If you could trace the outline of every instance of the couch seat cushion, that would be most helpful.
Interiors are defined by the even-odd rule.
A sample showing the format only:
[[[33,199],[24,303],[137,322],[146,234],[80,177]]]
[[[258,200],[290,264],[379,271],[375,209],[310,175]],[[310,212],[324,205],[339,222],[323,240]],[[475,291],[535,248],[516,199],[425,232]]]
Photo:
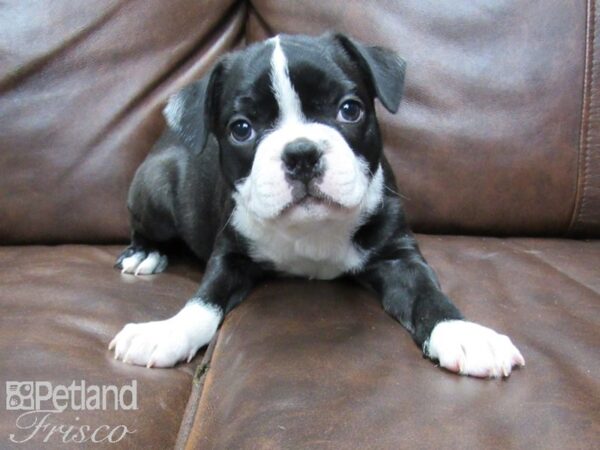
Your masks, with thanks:
[[[111,266],[122,247],[68,246],[51,247],[31,246],[26,247],[0,247],[0,380],[2,395],[0,399],[0,448],[16,448],[10,437],[23,442],[18,448],[130,448],[170,448],[174,445],[192,385],[194,370],[202,356],[198,356],[189,364],[180,365],[174,370],[150,370],[115,361],[106,346],[126,322],[151,320],[169,317],[176,312],[194,292],[201,274],[197,267],[186,263],[174,263],[165,274],[142,278],[121,274]],[[88,385],[124,387],[136,381],[137,409],[114,411],[114,404],[106,410],[76,410],[70,407],[47,418],[48,428],[34,432],[33,420],[41,421],[44,414],[21,418],[17,425],[18,416],[27,411],[6,409],[6,381],[50,382],[53,386],[68,385],[81,380]],[[122,439],[112,445],[105,439],[100,444],[91,442],[91,432],[105,425],[113,428],[126,426],[129,431]],[[63,441],[63,435],[57,429],[44,442],[53,425],[76,426],[76,430]],[[83,432],[90,440],[79,445],[79,429],[84,426],[90,426]],[[101,428],[95,436],[97,441],[107,437],[109,428]],[[111,436],[115,441],[122,435],[122,427]],[[127,396],[123,405],[135,407]]]
[[[265,284],[228,316],[220,332],[193,421],[187,432],[187,448],[410,448],[429,449],[452,448],[542,448],[547,449],[594,448],[600,435],[600,361],[597,354],[600,347],[600,241],[592,242],[542,239],[496,239],[492,238],[419,236],[423,251],[439,275],[444,288],[469,318],[508,334],[524,354],[528,366],[514,372],[508,380],[481,380],[449,374],[425,360],[406,332],[383,312],[373,296],[349,282],[272,281]]]

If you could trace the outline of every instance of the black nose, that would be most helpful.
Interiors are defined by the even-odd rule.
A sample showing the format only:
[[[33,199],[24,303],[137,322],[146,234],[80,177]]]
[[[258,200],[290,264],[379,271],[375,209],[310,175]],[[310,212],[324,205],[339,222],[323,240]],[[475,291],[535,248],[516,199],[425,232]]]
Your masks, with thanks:
[[[299,138],[287,144],[284,149],[282,157],[284,168],[286,173],[291,179],[300,181],[307,183],[321,174],[321,153],[314,142],[305,138]]]

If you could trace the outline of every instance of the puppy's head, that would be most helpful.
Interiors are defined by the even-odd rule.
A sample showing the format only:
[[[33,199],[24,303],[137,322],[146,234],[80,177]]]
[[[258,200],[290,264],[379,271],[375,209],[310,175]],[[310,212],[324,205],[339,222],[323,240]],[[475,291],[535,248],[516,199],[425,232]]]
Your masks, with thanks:
[[[225,177],[235,189],[234,200],[257,218],[263,220],[313,221],[364,208],[367,202],[373,203],[371,186],[376,182],[379,198],[382,185],[380,162],[382,145],[374,108],[374,99],[378,98],[387,110],[396,113],[400,101],[404,77],[405,63],[390,51],[377,47],[368,47],[343,35],[338,34],[319,37],[295,36],[279,36],[223,58],[206,77],[174,95],[165,109],[168,124],[188,147],[199,152],[204,148],[208,135],[212,133],[219,142],[221,167]]]

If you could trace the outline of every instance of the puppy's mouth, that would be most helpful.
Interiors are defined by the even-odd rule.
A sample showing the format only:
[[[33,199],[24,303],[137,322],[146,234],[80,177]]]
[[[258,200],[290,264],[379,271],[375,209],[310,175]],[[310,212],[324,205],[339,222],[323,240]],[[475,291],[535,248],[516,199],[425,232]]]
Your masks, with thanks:
[[[292,201],[286,205],[282,211],[282,215],[295,208],[301,207],[308,208],[321,205],[333,209],[345,209],[344,206],[326,194],[321,191],[315,182],[310,182],[308,185],[300,182],[291,183],[292,189]]]

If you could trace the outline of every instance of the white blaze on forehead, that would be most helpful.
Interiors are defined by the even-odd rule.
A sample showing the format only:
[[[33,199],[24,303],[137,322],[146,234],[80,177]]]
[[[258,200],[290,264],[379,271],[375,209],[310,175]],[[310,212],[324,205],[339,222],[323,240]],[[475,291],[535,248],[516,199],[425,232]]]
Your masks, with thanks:
[[[280,114],[279,121],[283,123],[293,121],[300,122],[304,122],[300,100],[290,80],[287,59],[282,49],[279,36],[273,37],[274,49],[271,60],[271,81],[274,94],[280,110]]]

